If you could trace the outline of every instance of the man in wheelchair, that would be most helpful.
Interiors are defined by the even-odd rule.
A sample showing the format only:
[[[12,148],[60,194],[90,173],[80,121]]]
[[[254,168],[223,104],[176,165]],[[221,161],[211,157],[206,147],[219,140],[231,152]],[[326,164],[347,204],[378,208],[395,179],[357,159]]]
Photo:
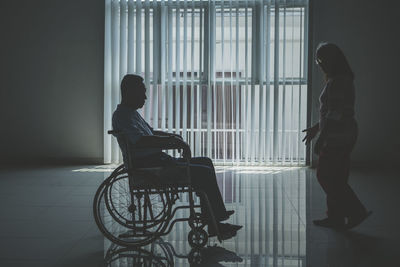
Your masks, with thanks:
[[[227,211],[217,184],[215,170],[211,159],[204,157],[196,157],[192,158],[188,155],[184,153],[182,158],[174,158],[154,147],[161,146],[168,144],[175,144],[185,148],[189,147],[187,143],[179,135],[153,130],[137,111],[144,106],[146,98],[146,88],[143,82],[143,77],[131,74],[127,74],[123,79],[121,83],[121,102],[118,106],[113,115],[112,122],[113,130],[127,133],[126,137],[130,145],[143,148],[135,148],[132,155],[134,167],[151,167],[158,166],[179,167],[186,166],[185,158],[190,158],[190,166],[191,180],[194,190],[200,190],[206,193],[216,220],[218,229],[223,239],[228,239],[236,235],[237,232],[242,226],[225,223],[221,223],[229,218],[235,211]],[[209,236],[216,236],[216,231],[212,223],[208,223],[208,228]],[[205,201],[200,194],[200,201],[203,213],[207,214],[207,210],[205,207]],[[127,160],[127,152],[124,147],[120,147],[125,161]],[[190,149],[184,149],[184,151],[190,151]]]

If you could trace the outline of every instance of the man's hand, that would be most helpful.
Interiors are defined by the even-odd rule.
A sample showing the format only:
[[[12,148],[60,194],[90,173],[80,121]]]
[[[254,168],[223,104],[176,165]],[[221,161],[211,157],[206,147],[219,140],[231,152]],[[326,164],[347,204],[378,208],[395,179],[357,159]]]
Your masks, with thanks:
[[[180,136],[173,134],[172,134],[168,136],[168,141],[169,139],[170,143],[183,146],[189,145],[187,143],[183,141],[183,140]]]
[[[302,141],[304,142],[305,140],[305,144],[308,145],[311,141],[317,134],[319,130],[319,125],[318,123],[313,126],[309,128],[303,130],[302,132],[306,132],[306,136],[304,137]]]
[[[138,147],[161,147],[165,146],[170,147],[171,145],[174,147],[178,147],[183,150],[183,157],[187,159],[191,158],[190,146],[185,142],[181,136],[175,134],[171,134],[163,132],[155,132],[155,135],[146,136],[142,136],[138,141],[136,145]]]
[[[173,134],[171,134],[170,137],[169,137],[172,143],[177,145],[181,147],[182,147],[183,153],[182,152],[182,157],[186,159],[190,159],[191,157],[191,153],[189,144],[186,143],[181,136]]]

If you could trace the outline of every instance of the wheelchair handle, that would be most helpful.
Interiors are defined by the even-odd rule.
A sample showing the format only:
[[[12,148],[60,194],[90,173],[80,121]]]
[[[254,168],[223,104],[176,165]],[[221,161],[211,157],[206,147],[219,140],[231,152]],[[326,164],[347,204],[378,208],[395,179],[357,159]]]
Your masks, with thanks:
[[[120,131],[112,130],[108,130],[107,133],[113,135],[122,133]]]

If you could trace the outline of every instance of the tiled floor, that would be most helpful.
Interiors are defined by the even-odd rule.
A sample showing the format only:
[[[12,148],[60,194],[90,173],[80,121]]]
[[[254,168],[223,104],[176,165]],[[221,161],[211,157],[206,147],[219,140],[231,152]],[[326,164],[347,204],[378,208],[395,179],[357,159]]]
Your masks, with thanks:
[[[325,204],[324,195],[314,177],[314,170],[306,168],[226,168],[217,168],[218,182],[228,208],[236,211],[229,222],[244,225],[235,238],[219,243],[212,237],[209,242],[209,247],[202,252],[204,266],[308,266],[313,267],[352,266],[400,266],[396,256],[400,255],[400,228],[400,216],[398,211],[400,181],[396,172],[356,169],[352,171],[351,184],[368,209],[374,210],[373,215],[364,223],[354,230],[346,232],[338,232],[313,226],[311,222],[313,218],[324,217]],[[160,266],[189,266],[188,256],[191,250],[186,238],[190,227],[185,223],[177,223],[171,233],[155,243],[138,250],[130,250],[113,245],[101,235],[93,219],[92,205],[94,193],[102,180],[108,176],[113,167],[107,166],[81,166],[77,167],[58,167],[0,170],[0,266],[137,266],[138,258],[153,261],[153,265],[159,261],[165,264]]]

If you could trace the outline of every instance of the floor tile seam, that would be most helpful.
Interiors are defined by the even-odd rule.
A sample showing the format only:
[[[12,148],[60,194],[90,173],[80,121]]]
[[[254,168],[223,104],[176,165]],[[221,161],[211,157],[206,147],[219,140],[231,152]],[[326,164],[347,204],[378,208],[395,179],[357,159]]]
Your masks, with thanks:
[[[59,207],[59,208],[63,207],[66,208],[64,207],[77,208],[90,208],[93,206],[91,205],[87,206],[77,205],[63,205],[55,204],[57,205],[52,205],[47,207]]]
[[[95,190],[93,194],[70,194],[70,196],[74,196],[85,197],[93,197],[93,199],[96,191]],[[96,189],[97,191],[97,188]]]
[[[24,205],[24,207],[36,207],[34,208],[39,207],[45,208],[54,207],[62,207],[67,206],[65,207],[69,207],[71,206],[64,205],[60,205],[54,204],[50,205],[36,204],[31,204],[27,205]]]
[[[47,258],[38,258],[40,259],[34,258],[26,258],[28,259],[15,258],[1,257],[0,255],[0,261],[3,260],[9,261],[22,262],[30,261],[43,262],[51,262],[51,260]]]
[[[294,204],[291,200],[292,199],[287,198],[293,208],[299,219],[304,226],[306,225],[302,218],[301,219],[300,213],[297,208],[296,208]],[[306,210],[307,212],[307,207]]]
[[[11,237],[1,237],[4,239],[22,239],[37,240],[42,240],[40,239],[47,240],[52,238],[40,236],[36,237],[13,237],[9,236]]]

